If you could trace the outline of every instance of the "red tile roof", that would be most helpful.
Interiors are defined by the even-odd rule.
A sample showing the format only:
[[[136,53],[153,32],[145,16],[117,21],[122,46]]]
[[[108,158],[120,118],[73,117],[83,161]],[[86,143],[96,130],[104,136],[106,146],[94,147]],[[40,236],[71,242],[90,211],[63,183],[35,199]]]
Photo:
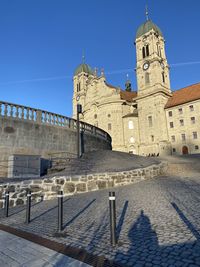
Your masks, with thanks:
[[[200,83],[197,83],[181,89],[176,91],[172,93],[172,97],[170,98],[165,106],[165,108],[169,108],[172,107],[186,103],[199,99],[200,99]]]
[[[121,90],[120,93],[120,97],[123,101],[124,100],[131,102],[133,98],[135,98],[137,96],[137,92],[130,92]]]

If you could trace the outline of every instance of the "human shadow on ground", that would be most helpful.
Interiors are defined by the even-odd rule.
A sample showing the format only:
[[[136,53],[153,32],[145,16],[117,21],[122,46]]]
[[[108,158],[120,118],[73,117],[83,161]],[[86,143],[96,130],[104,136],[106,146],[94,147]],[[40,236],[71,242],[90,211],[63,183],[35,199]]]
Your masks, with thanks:
[[[129,241],[130,241],[128,250],[125,253],[124,250],[120,251],[120,247],[117,248],[117,252],[114,261],[117,263],[122,263],[124,260],[124,267],[129,266],[134,266],[138,264],[141,266],[150,266],[147,264],[154,264],[151,266],[185,266],[186,262],[188,265],[186,266],[200,266],[199,262],[200,254],[200,235],[198,231],[195,227],[187,218],[183,213],[176,203],[172,202],[171,205],[176,211],[180,218],[196,238],[196,240],[185,242],[181,242],[181,237],[180,240],[174,239],[174,244],[164,245],[159,245],[158,238],[156,232],[152,227],[149,217],[141,210],[140,214],[129,230],[128,235]],[[169,244],[171,241],[169,238]],[[173,232],[172,237],[173,239]],[[177,235],[178,238],[178,232]]]
[[[81,214],[85,212],[85,210],[89,208],[96,200],[97,199],[94,199],[90,202],[80,211],[70,220],[64,224],[63,228],[67,227],[68,226],[76,220]]]

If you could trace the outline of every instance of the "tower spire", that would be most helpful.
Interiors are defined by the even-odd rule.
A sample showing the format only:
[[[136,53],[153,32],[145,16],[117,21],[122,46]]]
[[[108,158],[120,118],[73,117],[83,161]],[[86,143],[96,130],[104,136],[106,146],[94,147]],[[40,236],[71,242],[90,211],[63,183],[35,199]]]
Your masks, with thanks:
[[[147,15],[149,15],[148,10],[148,5],[146,4],[145,10],[146,20],[149,20],[149,16]]]
[[[82,55],[82,64],[86,63],[85,62],[85,52],[83,48]]]

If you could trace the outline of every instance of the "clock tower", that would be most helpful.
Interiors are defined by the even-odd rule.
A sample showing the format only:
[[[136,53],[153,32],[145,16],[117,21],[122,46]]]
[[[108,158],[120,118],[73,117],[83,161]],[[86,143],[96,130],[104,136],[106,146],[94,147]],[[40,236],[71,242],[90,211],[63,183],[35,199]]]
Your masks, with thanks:
[[[159,90],[163,90],[163,92],[170,93],[169,67],[166,57],[165,50],[165,41],[162,33],[158,26],[156,25],[147,17],[147,21],[139,27],[137,31],[135,43],[136,47],[136,56],[137,60],[136,65],[136,69],[138,89],[138,95],[140,96],[150,94],[154,92]]]
[[[159,27],[150,20],[149,21],[147,13],[147,20],[137,30],[135,43],[136,47],[136,70],[138,90],[137,103],[139,128],[140,136],[139,154],[144,155],[164,155],[169,154],[171,149],[169,141],[165,111],[165,106],[168,100],[171,95],[169,73],[169,66],[167,62],[165,51],[165,43],[163,35]]]

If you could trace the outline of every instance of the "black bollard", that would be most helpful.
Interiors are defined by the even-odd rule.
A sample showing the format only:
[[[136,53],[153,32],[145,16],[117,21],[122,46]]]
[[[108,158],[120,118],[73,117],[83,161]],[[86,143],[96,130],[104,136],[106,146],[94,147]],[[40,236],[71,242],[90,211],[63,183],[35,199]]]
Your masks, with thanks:
[[[63,228],[63,191],[59,191],[57,196],[58,198],[58,232],[61,232]]]
[[[5,191],[5,195],[4,210],[4,214],[7,218],[8,217],[9,209],[9,191],[7,191],[6,193]]]
[[[29,224],[30,223],[31,211],[31,191],[29,190],[27,190],[27,200],[26,215],[26,223]]]
[[[116,207],[115,196],[115,192],[109,192],[109,201],[110,217],[110,229],[111,237],[110,235],[111,245],[114,246],[117,244],[116,229]]]

